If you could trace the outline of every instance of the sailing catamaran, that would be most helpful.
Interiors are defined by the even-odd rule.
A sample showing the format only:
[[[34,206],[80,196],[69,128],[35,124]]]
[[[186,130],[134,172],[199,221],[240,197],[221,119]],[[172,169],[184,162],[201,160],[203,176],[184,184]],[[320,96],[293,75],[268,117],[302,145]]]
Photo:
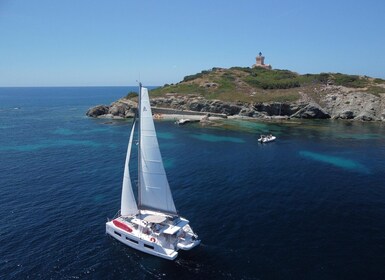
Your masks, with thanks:
[[[149,91],[140,84],[139,88],[138,115],[133,123],[130,135],[127,152],[124,171],[121,202],[121,209],[113,220],[106,222],[106,233],[123,243],[137,250],[167,259],[172,260],[177,257],[179,249],[189,250],[199,245],[200,241],[190,226],[188,220],[178,215],[172,196],[160,152],[153,120],[148,92]],[[138,202],[137,204],[133,191],[130,177],[129,166],[135,126],[138,126]]]

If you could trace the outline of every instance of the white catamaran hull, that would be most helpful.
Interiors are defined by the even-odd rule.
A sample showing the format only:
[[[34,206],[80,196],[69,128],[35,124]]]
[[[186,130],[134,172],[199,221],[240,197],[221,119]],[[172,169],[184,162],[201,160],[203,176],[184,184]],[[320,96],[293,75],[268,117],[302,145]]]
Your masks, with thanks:
[[[114,225],[112,221],[106,223],[106,233],[119,241],[132,248],[143,252],[169,260],[174,260],[178,256],[178,252],[174,250],[170,249],[166,249],[159,245],[154,237],[139,237],[135,234],[130,233],[121,229]]]
[[[147,214],[128,217],[119,217],[106,223],[106,233],[110,235],[119,241],[137,250],[170,260],[176,259],[179,249],[186,250],[190,250],[200,244],[200,241],[189,225],[189,221],[182,217],[174,218],[156,215],[147,212]],[[161,221],[150,221],[154,218]]]

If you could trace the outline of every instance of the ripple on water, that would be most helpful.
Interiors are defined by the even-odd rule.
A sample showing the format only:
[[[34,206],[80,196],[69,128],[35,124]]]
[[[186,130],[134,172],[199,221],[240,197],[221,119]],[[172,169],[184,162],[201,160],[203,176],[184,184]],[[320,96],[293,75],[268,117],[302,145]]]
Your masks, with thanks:
[[[163,139],[168,140],[175,139],[175,135],[173,133],[167,132],[160,132],[162,133],[157,133],[157,137]]]
[[[65,140],[47,140],[41,141],[37,143],[31,144],[16,145],[0,146],[0,151],[16,151],[27,152],[34,151],[51,148],[59,148],[69,146],[83,146],[93,148],[97,148],[102,146],[102,144],[89,140],[67,140],[63,139]]]
[[[55,130],[52,133],[54,134],[66,136],[75,135],[76,133],[76,132],[70,129],[63,128],[59,128]]]
[[[116,127],[110,126],[105,126],[107,127],[88,129],[82,129],[76,130],[65,128],[58,128],[52,131],[52,134],[66,136],[80,135],[87,134],[95,134],[106,133],[106,132],[110,133],[117,132],[113,129]],[[123,130],[119,130],[119,134],[121,131]]]
[[[379,139],[381,138],[379,134],[361,134],[343,133],[339,133],[335,135],[336,138],[345,139],[363,140]]]
[[[163,160],[164,168],[166,169],[170,169],[174,167],[175,165],[175,160],[170,158],[165,159]]]

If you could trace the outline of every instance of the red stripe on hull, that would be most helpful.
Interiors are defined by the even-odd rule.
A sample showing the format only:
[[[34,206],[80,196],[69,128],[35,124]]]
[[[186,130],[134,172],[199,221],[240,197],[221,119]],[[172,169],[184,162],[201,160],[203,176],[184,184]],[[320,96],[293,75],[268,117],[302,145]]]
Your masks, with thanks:
[[[125,224],[119,221],[115,220],[113,220],[113,224],[119,228],[123,230],[128,232],[132,232],[132,229]]]

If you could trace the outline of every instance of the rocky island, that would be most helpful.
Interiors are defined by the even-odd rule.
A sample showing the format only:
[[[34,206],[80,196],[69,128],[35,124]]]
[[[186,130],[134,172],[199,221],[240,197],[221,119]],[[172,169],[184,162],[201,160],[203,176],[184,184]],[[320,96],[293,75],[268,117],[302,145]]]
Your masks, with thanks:
[[[333,73],[308,74],[302,75],[288,70],[270,69],[266,67],[233,67],[228,69],[216,68],[185,77],[181,82],[174,84],[168,84],[150,91],[154,117],[162,118],[171,114],[203,116],[207,115],[225,118],[229,117],[236,118],[283,119],[297,118],[312,119],[342,119],[366,121],[385,121],[385,80],[371,77]],[[110,105],[99,105],[88,110],[86,116],[95,117],[118,118],[129,118],[134,116],[137,104],[135,94],[130,93],[126,96]]]

